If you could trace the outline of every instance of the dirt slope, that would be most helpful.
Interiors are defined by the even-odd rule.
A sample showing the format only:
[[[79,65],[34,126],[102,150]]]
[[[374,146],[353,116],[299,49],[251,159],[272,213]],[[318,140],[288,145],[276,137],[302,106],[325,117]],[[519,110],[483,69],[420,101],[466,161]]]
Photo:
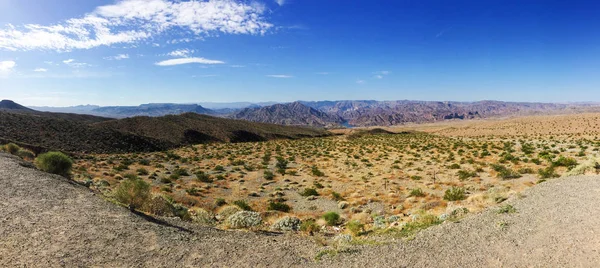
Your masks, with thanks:
[[[235,267],[288,267],[292,266],[355,267],[596,267],[600,260],[600,226],[597,222],[600,210],[600,177],[575,177],[556,179],[534,187],[525,192],[525,197],[507,201],[518,210],[512,214],[498,214],[495,209],[467,217],[458,223],[445,223],[419,233],[414,240],[386,245],[359,248],[358,252],[341,254],[314,264],[313,258],[318,250],[313,242],[301,237],[240,232],[229,232],[200,227],[178,221],[166,221],[159,224],[153,223],[99,198],[83,187],[71,184],[65,179],[22,166],[23,162],[11,156],[0,154],[0,254],[0,267],[26,266],[39,267],[109,266],[178,267],[186,266]]]
[[[122,267],[178,267],[185,266],[238,267],[267,266],[280,267],[284,264],[301,265],[311,261],[314,251],[312,242],[301,239],[292,240],[282,235],[271,236],[262,234],[239,232],[228,232],[186,224],[178,221],[161,225],[150,222],[96,196],[84,187],[71,184],[65,179],[21,166],[22,162],[11,156],[0,153],[0,267],[26,266],[31,267],[78,267],[87,266]],[[173,223],[176,227],[166,226]]]

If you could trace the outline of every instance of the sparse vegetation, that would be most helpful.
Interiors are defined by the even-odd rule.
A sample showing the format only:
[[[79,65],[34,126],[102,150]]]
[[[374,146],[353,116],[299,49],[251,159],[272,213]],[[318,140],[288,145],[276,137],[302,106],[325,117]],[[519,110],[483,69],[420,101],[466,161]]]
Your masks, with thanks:
[[[72,168],[73,162],[68,156],[60,152],[49,152],[40,155],[35,159],[35,163],[38,168],[46,172],[63,176],[68,176]]]

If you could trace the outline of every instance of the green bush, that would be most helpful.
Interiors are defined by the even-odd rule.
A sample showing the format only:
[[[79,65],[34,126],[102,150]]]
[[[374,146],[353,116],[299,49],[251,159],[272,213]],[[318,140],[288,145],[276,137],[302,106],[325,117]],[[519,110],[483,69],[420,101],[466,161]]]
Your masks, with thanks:
[[[347,223],[346,227],[354,236],[360,235],[359,234],[364,231],[364,224],[357,220],[353,220]]]
[[[285,212],[289,212],[291,209],[292,208],[288,205],[284,203],[278,202],[270,202],[268,205],[267,209],[270,210],[280,211]]]
[[[242,200],[237,200],[232,203],[241,209],[247,211],[252,211],[252,208],[248,205],[246,201]]]
[[[452,188],[446,190],[444,195],[443,199],[449,201],[457,201],[466,199],[465,190],[464,188],[458,187],[450,187]]]
[[[115,190],[113,195],[116,200],[130,207],[130,209],[137,209],[142,207],[149,199],[151,195],[150,191],[151,187],[148,183],[141,179],[138,178],[134,179],[127,179],[121,182]]]
[[[312,188],[307,188],[305,189],[304,190],[304,191],[300,193],[300,195],[305,197],[312,196],[317,196],[319,195],[316,189]]]
[[[17,145],[13,143],[9,143],[4,146],[4,147],[6,151],[7,152],[11,154],[15,154],[22,148]]]
[[[196,177],[199,181],[207,183],[212,183],[213,181],[209,174],[203,173],[205,172],[199,171],[201,172],[196,173]]]
[[[410,191],[409,196],[414,197],[421,197],[425,196],[425,193],[419,188],[415,188]]]
[[[40,155],[35,159],[35,163],[38,168],[43,171],[50,173],[64,176],[68,176],[74,162],[66,155],[60,152],[49,152]]]
[[[32,151],[24,149],[19,149],[16,154],[18,156],[24,159],[34,159],[35,157],[35,155]]]
[[[303,232],[309,233],[311,234],[319,231],[319,227],[313,219],[310,219],[303,221],[300,226],[300,230]]]
[[[469,178],[477,176],[477,173],[475,172],[470,171],[466,170],[459,170],[457,173],[459,180],[463,181]]]
[[[327,212],[322,216],[325,220],[329,226],[335,226],[338,222],[340,218],[340,216],[338,213],[334,212]]]
[[[539,177],[542,179],[555,178],[560,176],[555,172],[555,170],[553,166],[550,166],[544,169],[539,169],[538,172]]]
[[[274,173],[268,170],[266,170],[265,172],[264,170],[264,174],[263,176],[265,180],[273,180],[275,176],[276,175],[272,174]]]

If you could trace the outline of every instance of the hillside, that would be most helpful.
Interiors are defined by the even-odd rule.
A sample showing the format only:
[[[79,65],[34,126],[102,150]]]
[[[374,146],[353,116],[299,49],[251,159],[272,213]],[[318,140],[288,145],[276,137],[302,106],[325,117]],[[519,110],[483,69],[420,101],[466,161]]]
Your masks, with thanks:
[[[323,130],[301,127],[293,127],[249,122],[240,120],[226,119],[192,113],[187,113],[180,115],[170,115],[162,117],[138,117],[109,121],[97,124],[94,126],[106,128],[167,141],[178,144],[191,144],[217,141],[226,142],[235,142],[262,141],[281,138],[292,139],[307,137],[323,136],[328,134]]]
[[[37,151],[49,149],[71,152],[102,153],[159,151],[184,145],[211,142],[235,142],[258,141],[283,138],[290,139],[328,135],[327,131],[300,127],[291,127],[268,124],[255,123],[237,120],[219,118],[191,113],[158,117],[137,117],[117,120],[95,116],[61,113],[38,112],[33,110],[9,110],[5,109],[0,111],[0,142],[15,142],[27,145]]]
[[[285,125],[304,125],[322,127],[328,127],[339,126],[345,121],[341,117],[323,112],[298,102],[292,102],[294,103],[281,104],[277,104],[265,107],[247,108],[235,113],[232,117],[237,119],[241,119],[256,122],[271,123]]]

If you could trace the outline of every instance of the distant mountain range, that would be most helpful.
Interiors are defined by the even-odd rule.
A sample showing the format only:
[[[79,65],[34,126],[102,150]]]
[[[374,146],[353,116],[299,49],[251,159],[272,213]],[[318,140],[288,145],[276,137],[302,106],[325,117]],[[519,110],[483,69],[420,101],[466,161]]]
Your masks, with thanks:
[[[392,101],[358,100],[342,100],[340,101],[298,101],[290,103],[252,103],[248,102],[226,103],[201,103],[212,108],[211,109],[199,104],[145,104],[138,106],[117,106],[103,107],[90,105],[59,108],[47,107],[29,107],[38,110],[86,114],[116,118],[122,118],[140,116],[155,116],[174,115],[186,113],[193,113],[258,122],[286,125],[299,125],[321,127],[330,127],[355,126],[359,127],[370,126],[390,126],[411,123],[418,123],[435,122],[445,120],[459,120],[545,113],[560,113],[600,106],[595,103],[578,103],[568,104],[546,103],[509,102],[495,101],[459,102],[417,101],[404,100]]]

